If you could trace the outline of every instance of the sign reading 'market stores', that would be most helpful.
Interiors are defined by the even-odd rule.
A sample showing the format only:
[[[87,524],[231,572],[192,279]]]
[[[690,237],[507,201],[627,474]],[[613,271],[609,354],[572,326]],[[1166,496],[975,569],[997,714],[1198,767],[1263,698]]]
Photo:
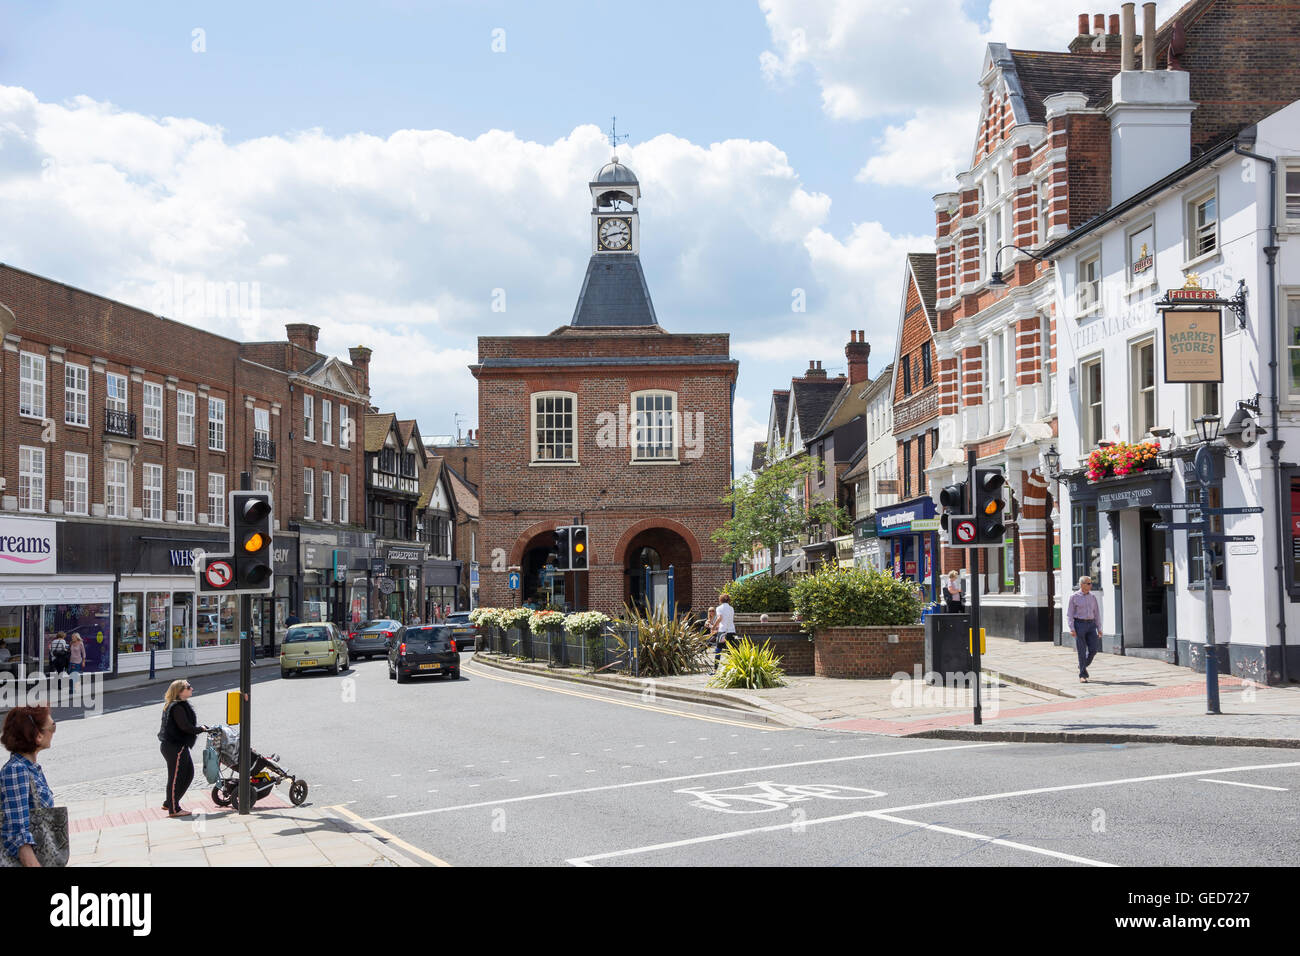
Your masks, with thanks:
[[[0,517],[0,574],[57,574],[57,522],[48,520],[23,518]]]
[[[1165,381],[1169,383],[1215,383],[1223,381],[1222,341],[1222,316],[1219,310],[1165,310],[1164,315],[1164,335]]]

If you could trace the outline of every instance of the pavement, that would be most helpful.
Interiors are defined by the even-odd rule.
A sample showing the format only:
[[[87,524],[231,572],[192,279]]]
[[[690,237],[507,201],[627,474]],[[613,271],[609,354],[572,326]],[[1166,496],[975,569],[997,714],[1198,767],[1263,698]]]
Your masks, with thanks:
[[[981,688],[982,724],[973,725],[974,694],[969,688],[927,686],[918,667],[908,680],[850,680],[790,676],[785,687],[762,690],[721,690],[708,687],[709,674],[642,680],[618,676],[604,677],[486,654],[477,656],[479,663],[569,680],[613,686],[647,695],[724,706],[747,712],[752,719],[788,726],[904,737],[966,738],[1023,742],[1164,743],[1300,748],[1300,686],[1268,687],[1233,677],[1219,677],[1220,715],[1206,714],[1206,675],[1161,661],[1109,654],[1099,654],[1090,668],[1090,682],[1078,683],[1076,651],[1071,647],[990,637],[982,661],[986,682]]]

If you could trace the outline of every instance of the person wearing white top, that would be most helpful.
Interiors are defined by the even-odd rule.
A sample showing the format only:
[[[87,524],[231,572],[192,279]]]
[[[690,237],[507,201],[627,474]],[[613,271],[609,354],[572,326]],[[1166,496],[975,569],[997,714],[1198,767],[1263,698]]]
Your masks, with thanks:
[[[735,636],[735,627],[734,610],[730,603],[729,595],[725,594],[720,595],[714,618],[715,646],[714,672],[717,670],[722,650],[728,638]]]

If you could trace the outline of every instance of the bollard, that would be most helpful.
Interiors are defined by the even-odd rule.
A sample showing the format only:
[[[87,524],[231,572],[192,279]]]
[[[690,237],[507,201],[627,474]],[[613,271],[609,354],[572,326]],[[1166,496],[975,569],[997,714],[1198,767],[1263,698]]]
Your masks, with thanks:
[[[156,677],[156,648],[151,646],[150,651],[149,679],[153,681]]]

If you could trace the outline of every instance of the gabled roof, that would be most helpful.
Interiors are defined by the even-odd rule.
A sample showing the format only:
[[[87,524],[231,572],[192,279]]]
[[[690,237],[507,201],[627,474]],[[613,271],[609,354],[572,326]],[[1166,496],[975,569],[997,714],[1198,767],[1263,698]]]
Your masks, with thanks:
[[[429,507],[435,488],[442,476],[443,470],[443,459],[435,456],[430,458],[421,474],[419,498],[417,502],[417,509],[424,509]]]
[[[866,401],[861,397],[862,383],[851,383],[845,380],[841,389],[835,398],[816,431],[807,441],[811,441],[844,425],[866,413]]]
[[[932,331],[937,332],[937,313],[935,307],[937,299],[937,272],[936,261],[937,257],[935,253],[908,253],[907,257],[909,268]]]
[[[359,391],[349,369],[335,357],[323,357],[311,365],[301,373],[311,384],[338,392],[358,397],[362,395]]]
[[[871,382],[864,385],[860,393],[860,397],[869,404],[871,399],[883,388],[892,383],[894,364],[892,360]]]
[[[364,448],[365,452],[378,452],[382,450],[389,434],[395,424],[395,413],[371,413],[365,415],[365,427]]]
[[[480,514],[477,494],[455,469],[445,465],[444,470],[448,475],[458,512],[462,515],[473,520],[477,520]]]
[[[584,327],[637,326],[659,326],[657,321],[638,254],[633,253],[594,254],[590,259],[570,325]]]
[[[865,443],[862,447],[860,457],[857,457],[848,471],[842,476],[841,481],[846,482],[857,481],[867,477],[870,473],[871,462],[866,452],[867,445]]]
[[[786,390],[774,390],[773,395],[774,410],[780,437],[784,440],[786,436],[786,425],[788,418],[788,411],[790,391]]]
[[[1023,120],[1017,115],[1016,122],[1044,123],[1047,118],[1043,100],[1055,94],[1068,91],[1086,94],[1088,107],[1106,106],[1110,101],[1113,76],[1119,72],[1120,63],[1119,50],[1105,53],[1096,52],[1078,53],[1011,50],[1009,54],[1021,89],[1027,117]]]
[[[816,428],[823,420],[845,383],[843,379],[793,379],[791,384],[792,414],[797,414],[801,436],[806,432],[816,434]]]
[[[752,452],[751,471],[759,471],[766,463],[766,454],[767,442],[754,442]]]

